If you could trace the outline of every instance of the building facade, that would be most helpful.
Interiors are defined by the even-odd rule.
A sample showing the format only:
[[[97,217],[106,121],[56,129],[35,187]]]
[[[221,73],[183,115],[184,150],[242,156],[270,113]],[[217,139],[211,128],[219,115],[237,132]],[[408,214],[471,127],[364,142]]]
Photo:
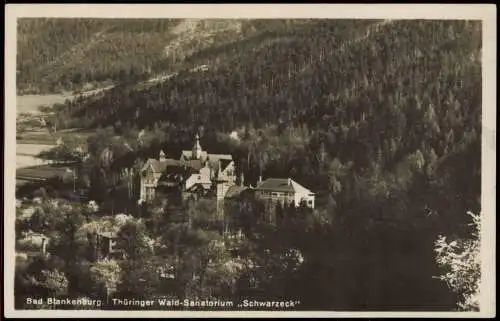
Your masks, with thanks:
[[[212,154],[203,150],[200,144],[198,135],[196,135],[192,149],[182,151],[179,159],[167,158],[165,152],[161,151],[159,159],[150,159],[146,162],[141,171],[140,196],[140,201],[145,202],[151,202],[155,197],[157,192],[160,188],[164,190],[173,190],[188,194],[193,193],[200,193],[207,194],[211,192],[217,195],[217,199],[223,198],[229,187],[235,184],[236,180],[235,169],[235,165],[231,154]]]
[[[290,178],[269,178],[264,181],[259,181],[255,190],[256,196],[266,203],[285,205],[289,206],[290,205],[297,207],[304,205],[310,208],[314,209],[315,203],[315,194]]]

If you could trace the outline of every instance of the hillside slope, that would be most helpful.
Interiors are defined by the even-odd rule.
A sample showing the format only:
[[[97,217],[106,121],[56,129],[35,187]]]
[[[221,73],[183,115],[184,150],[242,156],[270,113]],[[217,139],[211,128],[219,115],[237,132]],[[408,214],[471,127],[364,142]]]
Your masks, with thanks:
[[[58,115],[59,126],[92,128],[112,126],[120,133],[132,134],[144,129],[154,135],[147,155],[154,156],[161,146],[168,146],[173,152],[181,146],[189,146],[195,131],[202,131],[202,144],[207,148],[233,151],[251,183],[261,174],[279,176],[292,175],[305,184],[315,185],[318,190],[329,189],[328,163],[336,158],[343,164],[353,163],[350,170],[361,174],[372,168],[375,161],[390,172],[396,171],[407,158],[418,157],[430,163],[448,158],[469,148],[479,151],[481,104],[480,23],[468,21],[430,21],[318,20],[289,23],[252,21],[253,35],[232,42],[210,46],[184,58],[184,65],[206,64],[207,70],[190,71],[182,70],[167,80],[143,88],[135,83],[118,86],[96,99],[75,101],[66,106]],[[238,131],[243,140],[238,144],[220,136],[233,131]],[[468,159],[473,169],[480,165],[480,154]],[[477,191],[478,185],[467,187],[471,193]]]
[[[145,89],[138,89],[133,86],[122,86],[107,93],[102,100],[77,103],[67,107],[66,113],[69,118],[90,127],[113,125],[118,121],[122,123],[133,122],[141,128],[157,123],[194,129],[201,124],[225,133],[243,127],[261,128],[266,125],[294,122],[297,126],[304,124],[340,134],[356,123],[358,127],[366,123],[366,131],[376,131],[391,115],[391,108],[398,108],[407,120],[414,121],[416,111],[433,105],[438,121],[445,121],[444,113],[450,113],[446,106],[458,103],[474,112],[479,110],[480,58],[480,30],[475,24],[466,22],[390,22],[362,21],[322,22],[312,23],[294,32],[248,38],[199,51],[184,60],[208,65],[208,71],[182,72],[175,77]],[[382,138],[401,133],[386,131],[376,132]],[[472,124],[479,119],[470,118],[466,120]]]
[[[215,45],[219,45],[259,33],[262,26],[253,22],[238,20],[161,19],[75,19],[53,18],[22,18],[18,24],[18,48],[17,77],[18,93],[52,93],[64,90],[78,90],[96,86],[111,82],[132,82],[166,72],[170,72],[183,65],[185,57],[202,49]]]

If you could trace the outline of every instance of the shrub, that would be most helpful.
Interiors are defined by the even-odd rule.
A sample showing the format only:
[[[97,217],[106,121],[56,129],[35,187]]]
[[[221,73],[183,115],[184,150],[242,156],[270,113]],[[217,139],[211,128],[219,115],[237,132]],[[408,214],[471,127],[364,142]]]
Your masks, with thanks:
[[[474,230],[470,239],[458,239],[448,243],[445,236],[440,235],[435,243],[436,261],[442,272],[438,278],[446,283],[451,290],[459,295],[459,299],[458,306],[460,310],[467,311],[479,311],[479,282],[481,273],[480,268],[480,216],[469,212],[467,214],[471,216],[473,220],[472,225]]]

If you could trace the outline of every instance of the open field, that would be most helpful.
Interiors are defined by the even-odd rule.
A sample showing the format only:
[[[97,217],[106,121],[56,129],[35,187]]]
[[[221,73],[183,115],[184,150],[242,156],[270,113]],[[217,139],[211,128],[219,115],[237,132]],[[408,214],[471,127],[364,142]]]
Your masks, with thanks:
[[[67,137],[79,139],[85,141],[90,132],[81,131],[77,129],[60,131],[52,135],[47,129],[36,129],[24,131],[20,133],[16,133],[16,169],[47,164],[43,160],[34,157],[41,152],[53,148],[59,138],[65,139]],[[46,106],[52,106],[57,103],[63,103],[67,99],[73,99],[75,96],[71,93],[67,92],[60,94],[36,95],[27,95],[17,96],[17,115],[24,113],[39,114],[38,107],[43,105]],[[90,91],[83,94],[86,95],[94,93],[97,91]]]
[[[58,165],[46,164],[43,165],[27,167],[20,169],[16,169],[16,180],[42,180],[58,176],[62,178],[66,175],[68,175],[67,171],[68,165]]]
[[[44,144],[29,144],[21,143],[16,145],[16,154],[21,155],[36,155],[44,150],[50,149],[51,148],[55,146],[52,144],[42,145]]]
[[[21,155],[17,154],[16,157],[16,169],[33,166],[46,164],[46,161],[43,160],[35,157],[36,156],[25,155]]]
[[[36,144],[16,143],[16,169],[38,165],[42,165],[46,163],[35,156],[41,152],[50,149],[55,146],[52,144]]]
[[[63,139],[67,138],[76,139],[84,142],[92,132],[79,130],[69,130],[61,131],[55,134],[51,134],[47,131],[32,131],[23,133],[18,136],[16,142],[16,169],[47,164],[46,162],[36,157],[40,152],[51,149],[56,146],[56,142],[59,137]]]
[[[17,114],[24,113],[39,113],[38,108],[40,106],[48,106],[50,107],[58,103],[64,103],[67,99],[72,100],[78,95],[87,96],[95,94],[110,89],[114,87],[114,85],[106,87],[88,91],[79,94],[75,94],[70,92],[66,92],[59,94],[30,95],[18,95],[16,104],[17,110],[16,109]]]
[[[28,131],[18,134],[16,142],[18,144],[32,144],[51,145],[55,145],[58,139],[61,138],[64,140],[67,138],[74,139],[81,141],[86,141],[87,137],[93,133],[93,131],[84,130],[76,129],[70,130],[63,130],[52,134],[45,130],[43,131]]]
[[[63,103],[67,99],[72,99],[74,96],[70,93],[64,93],[62,94],[35,95],[27,95],[17,96],[17,104],[16,102],[17,110],[17,114],[22,113],[39,113],[38,108],[40,106],[51,106],[57,103]]]
[[[16,145],[16,169],[46,164],[46,162],[36,157],[40,152],[51,149],[56,146],[56,142],[59,137],[63,139],[71,137],[73,139],[77,139],[84,142],[91,132],[75,130],[76,131],[62,131],[53,135],[47,132],[35,131],[24,133],[17,138]]]

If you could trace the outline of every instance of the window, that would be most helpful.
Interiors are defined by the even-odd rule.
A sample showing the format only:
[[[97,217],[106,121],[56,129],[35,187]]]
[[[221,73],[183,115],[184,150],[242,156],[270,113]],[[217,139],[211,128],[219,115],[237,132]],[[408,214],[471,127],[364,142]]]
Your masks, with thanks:
[[[148,171],[145,175],[145,179],[144,180],[145,184],[153,184],[154,182],[154,176],[152,171]]]
[[[147,201],[151,201],[154,197],[154,188],[152,187],[147,187],[146,190],[146,197],[145,197]]]

